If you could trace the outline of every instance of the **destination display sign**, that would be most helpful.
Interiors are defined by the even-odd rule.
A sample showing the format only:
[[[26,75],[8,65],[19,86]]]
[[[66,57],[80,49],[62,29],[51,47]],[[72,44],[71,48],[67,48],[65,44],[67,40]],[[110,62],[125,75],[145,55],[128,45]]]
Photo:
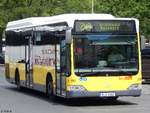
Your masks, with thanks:
[[[74,33],[94,33],[109,32],[109,33],[114,32],[129,33],[134,33],[136,32],[135,25],[135,21],[131,20],[132,21],[126,20],[77,20],[76,22],[75,20],[74,29]]]

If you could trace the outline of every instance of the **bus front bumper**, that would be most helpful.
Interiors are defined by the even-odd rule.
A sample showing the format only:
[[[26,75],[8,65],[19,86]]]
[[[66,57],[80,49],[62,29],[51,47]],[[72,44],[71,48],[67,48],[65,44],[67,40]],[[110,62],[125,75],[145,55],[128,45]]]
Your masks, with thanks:
[[[101,97],[99,98],[108,97],[112,97],[127,96],[132,96],[136,97],[141,95],[141,89],[137,89],[139,90],[132,90],[118,91],[103,91],[95,92],[81,91],[67,91],[67,96],[66,94],[67,98],[79,98],[82,97],[80,98],[87,97]]]

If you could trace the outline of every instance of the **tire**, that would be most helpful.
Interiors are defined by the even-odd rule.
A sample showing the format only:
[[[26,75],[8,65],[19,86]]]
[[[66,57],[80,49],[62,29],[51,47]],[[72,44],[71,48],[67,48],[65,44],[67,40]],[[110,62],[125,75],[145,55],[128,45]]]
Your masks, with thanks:
[[[54,98],[53,91],[53,83],[52,79],[49,78],[51,77],[48,77],[46,87],[46,93],[49,99],[53,99]]]
[[[17,89],[20,90],[21,90],[20,79],[19,73],[20,72],[16,71],[15,78],[16,78],[15,83],[16,81]]]

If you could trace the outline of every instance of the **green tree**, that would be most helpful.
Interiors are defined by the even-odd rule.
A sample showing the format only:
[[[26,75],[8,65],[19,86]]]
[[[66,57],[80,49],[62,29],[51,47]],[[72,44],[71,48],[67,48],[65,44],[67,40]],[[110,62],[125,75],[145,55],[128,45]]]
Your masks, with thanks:
[[[0,37],[2,33],[2,32],[5,28],[8,21],[11,21],[29,17],[36,16],[48,16],[66,13],[91,13],[91,0],[46,0],[0,0]],[[140,21],[140,28],[141,34],[143,34],[148,38],[150,38],[150,1],[148,0],[94,0],[94,12],[97,13],[108,13],[113,15],[117,17],[131,17],[138,18]]]
[[[150,38],[150,1],[148,0],[95,0],[95,12],[98,13],[110,13],[115,16],[118,17],[131,17],[136,18],[140,20],[140,30],[141,34],[145,35],[148,38]]]

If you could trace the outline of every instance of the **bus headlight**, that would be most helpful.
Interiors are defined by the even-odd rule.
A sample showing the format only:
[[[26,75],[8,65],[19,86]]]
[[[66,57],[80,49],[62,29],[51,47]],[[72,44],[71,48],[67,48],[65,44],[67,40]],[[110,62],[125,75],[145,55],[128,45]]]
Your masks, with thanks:
[[[140,84],[133,84],[129,86],[128,90],[137,90],[142,88],[142,85]]]
[[[86,91],[86,90],[83,86],[79,85],[71,85],[70,87],[69,85],[69,90],[72,91]]]

